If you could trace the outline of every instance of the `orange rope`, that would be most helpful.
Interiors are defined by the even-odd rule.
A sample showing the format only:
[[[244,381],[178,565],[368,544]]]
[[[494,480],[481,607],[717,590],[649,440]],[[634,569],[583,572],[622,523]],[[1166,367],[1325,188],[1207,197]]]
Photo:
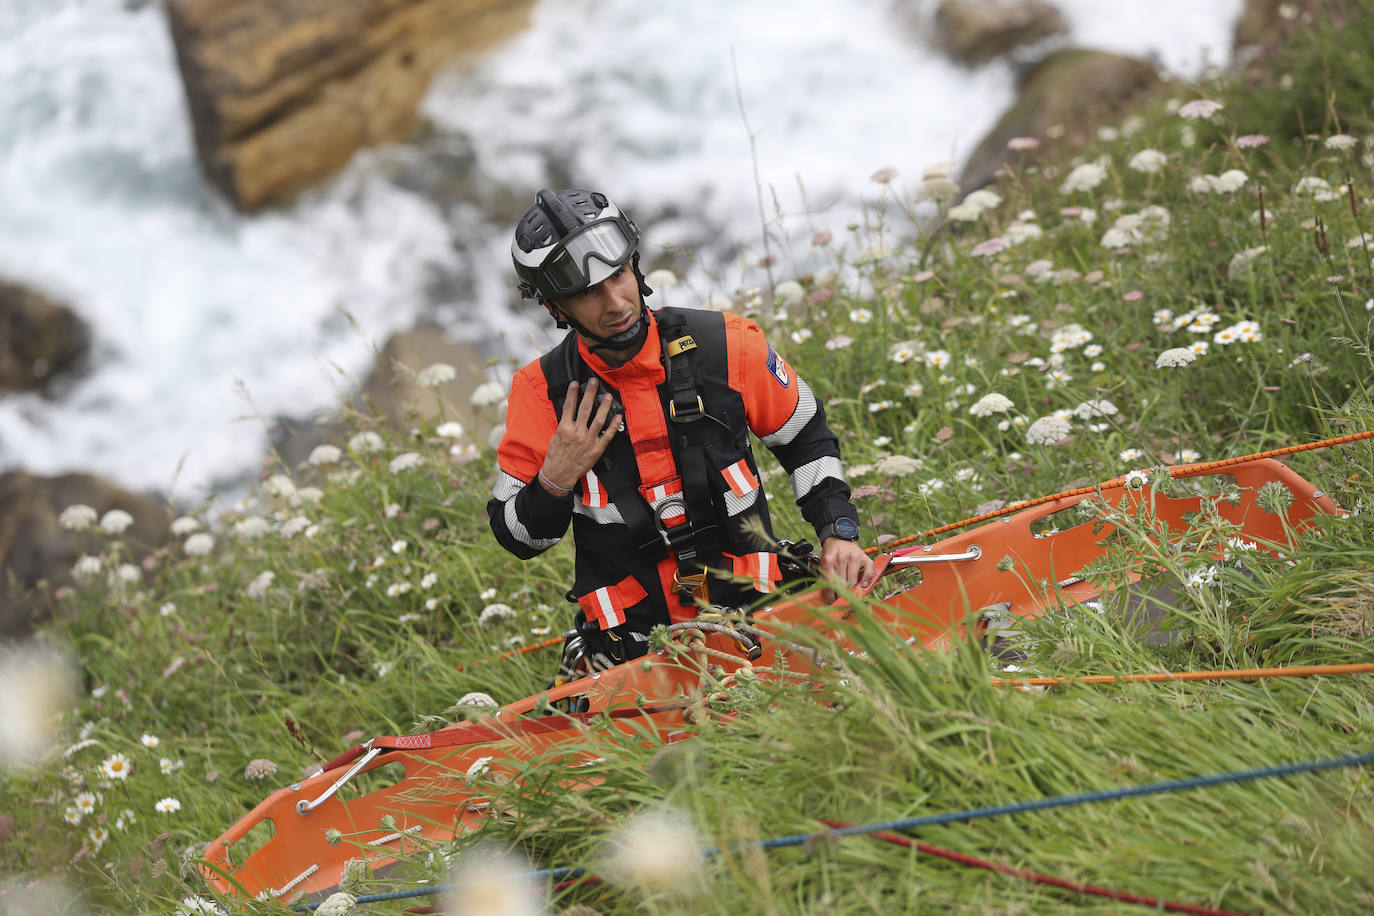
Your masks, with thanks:
[[[1017,512],[1038,505],[1064,498],[1087,495],[1101,490],[1124,486],[1125,476],[1123,475],[1100,484],[1068,490],[1026,501],[1014,503],[997,510],[927,530],[923,533],[904,537],[865,549],[866,553],[888,552],[895,548],[943,533]],[[1273,457],[1345,444],[1374,437],[1374,429],[1315,442],[1284,447],[1249,455],[1192,465],[1168,468],[1171,478],[1182,478],[1202,475],[1227,467]]]
[[[549,638],[544,641],[504,652],[497,655],[479,659],[471,663],[472,666],[482,665],[490,662],[536,651],[557,645],[561,645],[563,641],[563,636]],[[456,670],[466,670],[464,665],[455,665]]]
[[[1374,663],[1356,663],[1352,664],[1279,667],[1204,671],[1159,672],[1117,675],[1090,675],[1066,677],[992,678],[994,686],[1052,686],[1074,684],[1154,683],[1176,681],[1231,680],[1374,673]]]

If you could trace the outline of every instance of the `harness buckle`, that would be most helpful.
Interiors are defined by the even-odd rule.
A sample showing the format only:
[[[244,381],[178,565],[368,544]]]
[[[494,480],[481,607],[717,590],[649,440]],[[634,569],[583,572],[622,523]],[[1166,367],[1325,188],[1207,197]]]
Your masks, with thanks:
[[[679,569],[674,571],[673,584],[679,595],[679,599],[683,606],[689,606],[698,600],[709,605],[709,585],[707,581],[707,574],[703,572],[685,574]]]
[[[690,525],[686,523],[670,526],[664,524],[664,515],[671,509],[680,508],[685,516],[686,508],[684,497],[677,495],[663,499],[654,510],[654,522],[664,546],[677,553],[691,535]]]
[[[693,422],[701,419],[705,414],[704,405],[699,394],[695,396],[695,404],[686,401],[680,411],[676,395],[669,403],[669,411],[670,419],[674,422]]]

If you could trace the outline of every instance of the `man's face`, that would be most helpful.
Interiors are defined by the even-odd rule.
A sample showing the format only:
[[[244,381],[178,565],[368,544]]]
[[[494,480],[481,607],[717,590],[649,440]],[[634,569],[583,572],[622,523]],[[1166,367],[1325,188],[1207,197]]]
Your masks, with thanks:
[[[607,279],[579,294],[556,301],[552,305],[592,333],[604,339],[629,330],[640,317],[641,300],[637,278],[628,261]]]

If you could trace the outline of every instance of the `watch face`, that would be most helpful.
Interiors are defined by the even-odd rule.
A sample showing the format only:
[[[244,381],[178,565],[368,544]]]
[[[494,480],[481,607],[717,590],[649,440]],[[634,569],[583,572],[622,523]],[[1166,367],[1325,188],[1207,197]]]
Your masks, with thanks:
[[[854,520],[847,518],[840,518],[834,524],[834,531],[836,536],[848,540],[856,540],[859,533],[858,525]]]

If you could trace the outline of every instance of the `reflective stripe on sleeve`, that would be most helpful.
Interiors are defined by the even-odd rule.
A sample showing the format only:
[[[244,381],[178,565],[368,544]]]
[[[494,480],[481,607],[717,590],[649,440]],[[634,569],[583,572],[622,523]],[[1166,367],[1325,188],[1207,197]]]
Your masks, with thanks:
[[[794,492],[798,501],[802,500],[818,485],[827,478],[834,478],[844,482],[843,468],[839,458],[832,456],[825,456],[806,463],[795,470],[791,475]]]
[[[504,504],[503,520],[509,533],[518,541],[535,550],[542,551],[547,549],[558,543],[561,538],[540,539],[532,537],[523,523],[518,517],[516,510],[516,499],[513,497],[506,500]]]
[[[605,525],[610,524],[617,524],[624,525],[625,521],[619,509],[613,504],[602,507],[596,507],[585,505],[579,500],[574,502],[573,507],[574,514],[586,517],[599,524]]]
[[[492,493],[493,498],[504,503],[514,498],[527,483],[504,471],[500,471],[493,486]]]
[[[791,417],[778,430],[761,438],[764,445],[771,449],[791,443],[802,429],[810,422],[817,412],[817,401],[812,391],[804,380],[798,378],[798,401]]]

